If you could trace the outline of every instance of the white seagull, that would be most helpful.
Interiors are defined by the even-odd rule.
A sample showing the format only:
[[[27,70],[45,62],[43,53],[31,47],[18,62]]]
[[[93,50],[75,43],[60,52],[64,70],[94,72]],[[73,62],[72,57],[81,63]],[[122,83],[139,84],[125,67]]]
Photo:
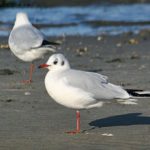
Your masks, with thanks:
[[[14,55],[20,59],[26,62],[32,62],[43,57],[45,53],[50,52],[48,51],[54,52],[56,47],[55,46],[59,44],[55,42],[50,42],[46,40],[43,34],[31,24],[26,13],[23,13],[21,12],[16,14],[16,20],[13,28],[10,34],[8,42],[9,44],[9,46]],[[30,83],[32,80],[32,74],[34,67],[33,62],[30,67],[30,71],[29,80],[26,80],[25,83]]]
[[[68,132],[66,133],[79,133],[80,131],[80,114],[79,109],[87,109],[91,108],[100,107],[104,104],[106,100],[118,99],[122,99],[126,100],[132,98],[132,96],[143,97],[150,97],[150,92],[146,92],[141,90],[125,90],[120,86],[109,83],[107,77],[97,73],[77,70],[71,69],[68,60],[61,54],[53,54],[49,59],[46,64],[42,64],[38,67],[41,68],[47,68],[49,71],[46,76],[45,79],[45,83],[46,89],[49,95],[58,103],[67,107],[72,108],[77,110],[76,113],[76,130]]]

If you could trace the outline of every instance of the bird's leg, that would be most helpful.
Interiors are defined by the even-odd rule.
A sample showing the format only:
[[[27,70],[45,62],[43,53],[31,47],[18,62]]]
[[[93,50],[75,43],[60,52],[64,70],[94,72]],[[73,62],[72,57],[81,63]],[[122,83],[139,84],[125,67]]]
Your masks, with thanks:
[[[30,69],[29,80],[30,81],[32,82],[32,76],[34,69],[34,64],[33,63],[30,65]]]
[[[23,83],[27,83],[27,84],[32,82],[32,76],[34,68],[34,64],[32,63],[30,66],[29,76],[29,80],[24,80]]]
[[[66,133],[71,134],[75,134],[80,133],[80,111],[77,110],[76,113],[76,130],[66,132]]]
[[[80,111],[76,111],[76,130],[78,134],[80,131]]]

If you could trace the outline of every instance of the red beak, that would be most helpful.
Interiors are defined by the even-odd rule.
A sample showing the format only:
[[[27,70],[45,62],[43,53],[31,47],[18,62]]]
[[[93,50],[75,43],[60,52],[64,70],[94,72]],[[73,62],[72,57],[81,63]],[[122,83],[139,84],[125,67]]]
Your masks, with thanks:
[[[37,68],[46,68],[50,66],[51,65],[46,64],[42,64]]]

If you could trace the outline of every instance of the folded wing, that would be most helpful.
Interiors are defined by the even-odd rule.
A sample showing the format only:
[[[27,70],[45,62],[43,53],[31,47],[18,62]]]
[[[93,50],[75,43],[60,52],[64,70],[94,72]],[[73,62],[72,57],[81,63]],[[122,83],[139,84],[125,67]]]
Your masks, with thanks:
[[[105,99],[110,99],[121,98],[126,99],[124,98],[129,98],[129,94],[121,87],[110,83],[109,84],[108,79],[107,77],[100,74],[89,72],[80,71],[74,70],[69,70],[69,71],[65,73],[67,85],[68,83],[71,86],[84,90],[84,91],[89,93],[94,96],[92,97],[98,100]]]

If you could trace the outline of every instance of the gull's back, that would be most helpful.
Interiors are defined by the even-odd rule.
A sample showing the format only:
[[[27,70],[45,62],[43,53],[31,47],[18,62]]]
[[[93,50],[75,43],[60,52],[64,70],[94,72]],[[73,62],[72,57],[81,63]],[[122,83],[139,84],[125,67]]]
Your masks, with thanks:
[[[43,41],[43,35],[35,28],[31,25],[26,25],[22,26],[19,27],[15,28],[14,28],[10,34],[9,38],[9,42],[10,48],[21,51],[28,50],[34,49],[40,47]]]

